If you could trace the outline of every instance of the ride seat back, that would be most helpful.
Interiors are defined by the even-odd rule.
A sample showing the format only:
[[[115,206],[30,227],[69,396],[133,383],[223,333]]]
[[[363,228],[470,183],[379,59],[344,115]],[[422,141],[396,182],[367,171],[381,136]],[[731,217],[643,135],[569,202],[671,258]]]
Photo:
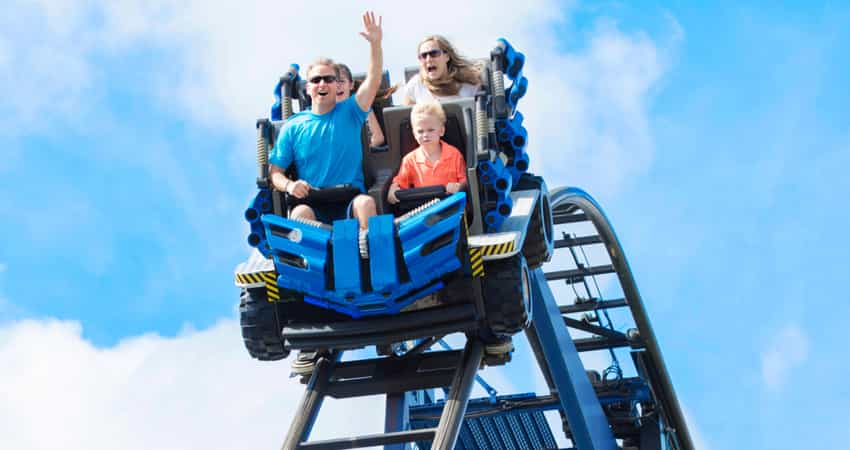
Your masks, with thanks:
[[[385,124],[388,151],[370,154],[366,170],[371,170],[376,182],[370,191],[380,191],[380,204],[384,211],[389,211],[386,204],[386,193],[393,177],[397,174],[403,157],[418,146],[413,134],[410,118],[411,106],[386,107],[383,112]],[[443,140],[459,149],[464,156],[467,167],[474,167],[475,160],[474,98],[464,98],[442,102],[443,108],[446,114],[446,130]]]
[[[412,77],[418,73],[419,73],[420,67],[418,66],[409,66],[404,69],[405,82],[409,81]]]
[[[380,84],[377,95],[372,104],[372,109],[381,127],[382,131],[386,129],[382,112],[384,108],[393,105],[392,97],[386,95],[391,86],[390,83],[389,73],[386,69],[382,74],[381,84]],[[355,82],[355,86],[359,86],[365,79],[366,73],[357,73],[352,75]]]

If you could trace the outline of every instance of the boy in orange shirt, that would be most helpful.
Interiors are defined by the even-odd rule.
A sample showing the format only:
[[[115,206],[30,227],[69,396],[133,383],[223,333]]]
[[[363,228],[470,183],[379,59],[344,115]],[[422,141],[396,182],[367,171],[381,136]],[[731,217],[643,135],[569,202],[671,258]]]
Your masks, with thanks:
[[[436,101],[416,103],[411,112],[411,122],[414,136],[420,146],[406,155],[403,159],[398,174],[394,177],[388,193],[388,202],[395,204],[399,201],[395,194],[400,189],[407,189],[419,187],[441,185],[445,187],[447,193],[455,193],[464,188],[466,181],[466,166],[463,156],[457,148],[439,139],[444,135],[446,117],[441,105]]]

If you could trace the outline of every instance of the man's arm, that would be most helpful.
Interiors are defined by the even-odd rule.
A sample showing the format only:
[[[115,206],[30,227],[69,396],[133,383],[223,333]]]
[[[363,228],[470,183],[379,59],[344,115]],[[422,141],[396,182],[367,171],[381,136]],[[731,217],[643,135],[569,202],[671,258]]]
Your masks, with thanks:
[[[302,180],[293,181],[284,175],[284,171],[278,166],[270,163],[270,177],[273,187],[279,191],[284,192],[297,198],[304,198],[309,192],[310,187],[309,184]]]
[[[370,43],[370,58],[365,79],[355,94],[355,98],[362,111],[368,111],[371,107],[380,85],[383,65],[383,60],[381,43],[382,37],[382,17],[378,15],[377,22],[374,13],[370,11],[363,14],[364,32],[359,33]]]
[[[282,169],[274,164],[269,164],[270,172],[269,174],[272,184],[276,190],[283,192],[287,192],[291,180],[285,176]]]
[[[292,145],[293,137],[292,135],[293,131],[292,122],[287,122],[281,130],[277,141],[269,157],[269,177],[273,187],[277,190],[299,198],[303,198],[309,193],[310,185],[302,180],[290,180],[284,173],[285,167],[289,167],[293,160],[293,150]]]

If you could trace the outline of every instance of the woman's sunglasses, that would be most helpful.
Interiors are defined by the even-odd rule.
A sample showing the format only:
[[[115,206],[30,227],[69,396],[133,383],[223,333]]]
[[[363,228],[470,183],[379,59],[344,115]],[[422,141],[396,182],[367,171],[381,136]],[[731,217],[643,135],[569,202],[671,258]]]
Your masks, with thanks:
[[[418,56],[420,60],[424,60],[429,56],[432,58],[436,58],[445,53],[442,49],[434,49],[429,51],[423,52],[421,52]]]

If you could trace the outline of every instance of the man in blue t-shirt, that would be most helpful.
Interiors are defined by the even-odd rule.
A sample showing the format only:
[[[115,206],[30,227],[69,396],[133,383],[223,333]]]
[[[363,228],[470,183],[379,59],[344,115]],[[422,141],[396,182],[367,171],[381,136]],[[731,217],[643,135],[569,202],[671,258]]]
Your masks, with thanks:
[[[340,74],[336,65],[331,59],[319,59],[307,68],[307,92],[311,99],[311,110],[299,112],[288,119],[280,133],[276,144],[270,156],[270,177],[275,188],[297,198],[305,198],[311,188],[321,188],[344,184],[352,184],[365,192],[362,169],[361,130],[381,82],[382,62],[382,17],[375,18],[373,11],[363,14],[364,31],[360,33],[370,44],[370,58],[366,78],[354,96],[338,104],[336,100],[337,84]],[[290,217],[320,220],[327,222],[344,217],[346,206],[322,208],[299,204],[290,213]],[[365,230],[368,226],[368,218],[376,214],[376,207],[373,198],[361,193],[354,198],[349,206],[361,229]],[[292,181],[284,175],[284,170],[293,162],[300,178]]]

